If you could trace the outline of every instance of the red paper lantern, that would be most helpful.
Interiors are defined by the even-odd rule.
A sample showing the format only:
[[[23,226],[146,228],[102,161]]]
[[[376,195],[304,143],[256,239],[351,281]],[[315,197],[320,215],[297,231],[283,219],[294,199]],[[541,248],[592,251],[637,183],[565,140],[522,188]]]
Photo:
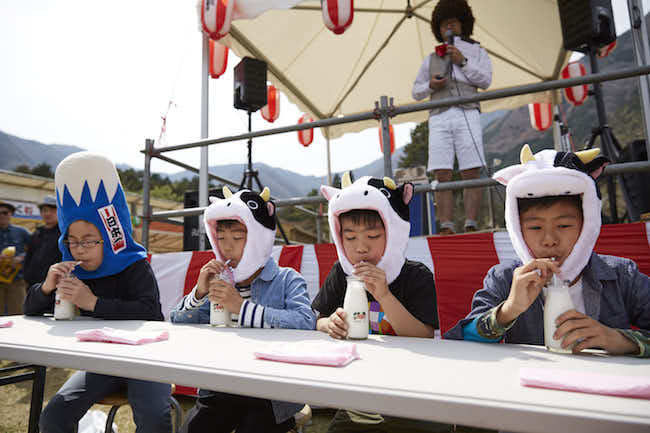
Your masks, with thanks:
[[[547,129],[551,126],[553,117],[552,112],[552,105],[549,103],[535,103],[528,105],[531,124],[533,128],[539,131],[543,131]]]
[[[588,95],[588,86],[585,84],[576,86],[563,89],[565,97],[569,103],[575,106],[581,105],[586,99]],[[586,70],[583,64],[577,62],[573,62],[566,65],[561,72],[561,77],[565,79],[583,76],[586,75]]]
[[[312,143],[313,139],[313,129],[305,129],[297,131],[299,141],[303,146],[307,147]],[[303,114],[298,121],[298,124],[307,123],[313,122],[313,119],[307,114]]]
[[[224,45],[218,43],[210,38],[209,43],[209,73],[212,78],[217,79],[226,71],[228,55],[228,47]]]
[[[607,45],[600,48],[599,49],[597,54],[599,58],[603,58],[607,56],[615,49],[617,45],[617,41],[615,39],[614,41]]]
[[[351,24],[353,20],[354,10],[354,0],[322,0],[321,4],[323,21],[326,27],[336,34],[342,34]]]
[[[390,151],[391,155],[394,153],[395,147],[394,133],[393,124],[389,125],[390,145]],[[382,129],[380,126],[378,129],[379,135],[380,146],[380,150],[383,154],[383,138]]]
[[[235,0],[201,0],[201,22],[203,31],[208,35],[210,39],[217,40],[227,35],[230,29],[230,28]]]
[[[267,105],[261,108],[261,114],[263,118],[269,122],[273,123],[279,116],[280,110],[280,104],[279,93],[273,84],[267,87]]]

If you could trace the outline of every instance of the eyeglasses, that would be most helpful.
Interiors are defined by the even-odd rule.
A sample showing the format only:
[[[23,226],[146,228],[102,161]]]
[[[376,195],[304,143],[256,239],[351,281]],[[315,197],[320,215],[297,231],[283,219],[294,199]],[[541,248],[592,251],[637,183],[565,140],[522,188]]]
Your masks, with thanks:
[[[0,211],[0,215],[9,215],[9,211]]]
[[[65,245],[70,249],[81,247],[85,249],[93,248],[97,245],[101,244],[105,241],[101,240],[88,240],[77,242],[71,242],[65,239],[64,244]]]

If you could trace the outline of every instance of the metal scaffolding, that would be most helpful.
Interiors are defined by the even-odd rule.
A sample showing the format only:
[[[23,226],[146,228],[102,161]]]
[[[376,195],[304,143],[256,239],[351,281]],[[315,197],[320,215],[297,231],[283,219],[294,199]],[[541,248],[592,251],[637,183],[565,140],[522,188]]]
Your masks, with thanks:
[[[391,99],[386,96],[381,96],[379,101],[375,102],[375,108],[371,111],[340,117],[322,119],[312,122],[257,131],[236,135],[198,141],[159,148],[155,148],[153,140],[145,140],[145,167],[143,187],[143,245],[148,249],[148,232],[150,220],[163,220],[171,217],[190,216],[201,214],[207,205],[200,202],[200,207],[175,211],[168,211],[152,214],[150,207],[150,162],[152,158],[157,158],[189,170],[200,173],[201,179],[205,179],[205,188],[207,192],[207,177],[232,185],[232,182],[209,173],[207,165],[202,162],[200,170],[183,163],[162,155],[164,153],[198,147],[205,148],[214,144],[224,143],[271,135],[373,119],[380,120],[384,144],[390,142],[389,131],[390,119],[401,114],[475,102],[484,101],[520,95],[627,78],[647,76],[650,72],[650,66],[644,65],[611,72],[605,72],[567,79],[549,81],[484,92],[472,96],[448,98],[398,107],[394,107]],[[471,180],[440,183],[433,186],[421,185],[416,188],[416,192],[436,191],[495,186],[497,182],[489,178],[480,178]],[[608,165],[604,173],[608,175],[638,171],[650,171],[650,161]],[[326,201],[320,197],[299,197],[295,198],[274,200],[277,207],[319,203]],[[384,146],[384,175],[393,177],[390,150],[390,146]]]

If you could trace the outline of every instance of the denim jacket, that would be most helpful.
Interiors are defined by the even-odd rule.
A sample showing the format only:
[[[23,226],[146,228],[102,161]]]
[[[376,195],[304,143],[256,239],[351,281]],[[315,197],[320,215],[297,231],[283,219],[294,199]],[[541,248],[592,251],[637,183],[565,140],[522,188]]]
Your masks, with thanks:
[[[292,268],[280,268],[273,258],[269,258],[261,272],[251,285],[251,298],[244,302],[239,314],[240,326],[251,327],[265,327],[314,330],[316,322],[316,315],[312,309],[304,278]],[[210,302],[205,302],[195,309],[186,309],[185,296],[176,307],[171,311],[170,315],[172,323],[209,323],[210,313]],[[276,421],[280,423],[291,417],[305,405],[301,404],[271,400]],[[257,314],[260,320],[253,320]],[[206,395],[203,389],[199,394]]]
[[[617,329],[638,345],[641,357],[650,357],[650,278],[639,271],[636,264],[629,259],[592,253],[590,260],[582,273],[583,283],[583,294],[586,315],[611,328]],[[504,339],[506,343],[544,345],[543,318],[543,302],[541,293],[526,311],[506,327],[501,327],[494,319],[497,307],[507,299],[512,282],[514,269],[522,264],[520,260],[496,265],[489,270],[484,282],[484,288],[475,293],[472,303],[472,311],[445,334],[445,338],[485,341],[499,341]],[[639,327],[638,332],[631,329],[632,325]]]

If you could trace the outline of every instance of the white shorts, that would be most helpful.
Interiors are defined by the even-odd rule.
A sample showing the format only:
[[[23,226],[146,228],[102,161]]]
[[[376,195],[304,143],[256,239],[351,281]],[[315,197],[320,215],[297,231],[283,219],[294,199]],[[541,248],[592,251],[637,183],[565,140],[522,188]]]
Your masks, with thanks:
[[[443,169],[453,169],[454,157],[458,158],[459,171],[484,166],[485,160],[480,119],[480,114],[478,110],[466,110],[456,107],[452,107],[441,113],[431,116],[428,123],[429,131],[428,171]],[[468,127],[468,123],[471,128],[471,135]]]

